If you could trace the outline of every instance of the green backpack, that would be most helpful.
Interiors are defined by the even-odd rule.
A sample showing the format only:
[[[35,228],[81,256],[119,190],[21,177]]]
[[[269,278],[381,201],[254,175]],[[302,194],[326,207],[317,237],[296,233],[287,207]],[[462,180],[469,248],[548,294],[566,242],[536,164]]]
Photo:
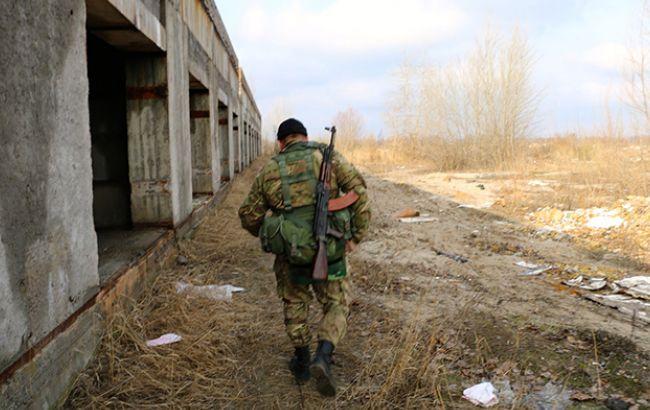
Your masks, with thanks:
[[[303,275],[310,271],[316,251],[316,240],[313,234],[313,223],[315,211],[315,193],[317,182],[317,177],[314,171],[314,151],[321,148],[319,143],[298,143],[273,158],[279,165],[284,209],[277,209],[265,217],[259,234],[263,250],[278,255],[284,255],[295,272],[299,272]],[[327,235],[327,254],[330,267],[330,279],[345,276],[345,243],[352,238],[351,215],[348,208],[328,214],[328,222],[332,232],[341,233],[335,236]]]

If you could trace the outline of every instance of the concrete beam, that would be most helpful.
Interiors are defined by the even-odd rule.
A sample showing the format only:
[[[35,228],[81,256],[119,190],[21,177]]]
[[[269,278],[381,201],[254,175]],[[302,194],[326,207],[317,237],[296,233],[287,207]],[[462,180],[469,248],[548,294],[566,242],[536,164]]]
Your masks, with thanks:
[[[160,50],[166,51],[166,30],[156,16],[139,0],[86,0],[89,12],[89,21],[92,32],[109,43],[115,46],[123,45],[127,49],[135,49],[135,51],[145,51],[139,49],[136,44],[130,41],[136,34],[142,34]],[[106,19],[113,14],[106,8],[108,2],[125,18],[134,26],[136,30],[126,31],[122,29],[111,29],[116,23]]]

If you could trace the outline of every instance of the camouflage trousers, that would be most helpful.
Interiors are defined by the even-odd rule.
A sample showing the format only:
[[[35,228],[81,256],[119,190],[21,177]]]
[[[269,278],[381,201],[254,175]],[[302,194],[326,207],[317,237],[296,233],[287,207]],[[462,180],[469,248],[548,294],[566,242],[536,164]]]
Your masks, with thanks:
[[[280,256],[275,260],[274,269],[276,275],[278,296],[282,299],[284,306],[284,316],[286,331],[291,341],[295,347],[306,346],[312,342],[308,321],[310,305],[313,297],[312,291],[322,308],[323,316],[320,322],[317,336],[319,340],[327,340],[336,346],[346,333],[349,313],[349,281],[347,277],[337,280],[326,281],[310,284],[296,284],[290,279],[289,266],[285,259]]]

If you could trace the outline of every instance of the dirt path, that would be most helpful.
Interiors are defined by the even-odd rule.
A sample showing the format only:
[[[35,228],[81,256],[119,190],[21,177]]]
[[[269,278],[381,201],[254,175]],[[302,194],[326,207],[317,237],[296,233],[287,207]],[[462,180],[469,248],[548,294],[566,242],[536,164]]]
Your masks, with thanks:
[[[113,317],[96,362],[78,381],[66,407],[233,407],[238,408],[433,407],[472,408],[461,398],[464,387],[489,379],[499,388],[503,408],[566,408],[570,397],[587,399],[580,405],[590,408],[613,396],[635,399],[642,409],[650,399],[650,329],[633,325],[615,311],[584,300],[542,278],[521,277],[515,262],[521,260],[558,265],[599,265],[608,263],[566,241],[540,238],[516,223],[476,209],[458,208],[455,202],[415,187],[368,176],[374,214],[370,237],[350,259],[355,290],[349,334],[336,352],[335,371],[342,384],[337,400],[323,401],[310,385],[299,387],[294,383],[286,366],[292,351],[283,330],[281,304],[276,296],[271,257],[260,252],[258,242],[239,228],[236,211],[261,164],[260,160],[236,180],[228,197],[180,248],[190,263],[164,271],[140,299]],[[178,280],[199,284],[232,284],[247,289],[229,302],[213,302],[176,294],[174,287]],[[414,207],[437,218],[436,222],[415,225],[399,223],[390,215],[405,207]],[[172,331],[183,336],[183,342],[156,348],[145,348],[144,341]],[[464,264],[448,256],[461,255],[469,260]]]

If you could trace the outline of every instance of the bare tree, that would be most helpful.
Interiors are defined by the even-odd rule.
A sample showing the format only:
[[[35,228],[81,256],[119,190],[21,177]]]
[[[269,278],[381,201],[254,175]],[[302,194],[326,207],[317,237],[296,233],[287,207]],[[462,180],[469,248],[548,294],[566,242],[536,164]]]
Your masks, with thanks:
[[[337,132],[342,139],[353,140],[361,138],[364,130],[364,119],[358,111],[351,107],[350,107],[343,111],[339,111],[333,118],[332,122],[337,128]]]
[[[636,118],[644,133],[650,132],[650,18],[650,3],[646,0],[643,4],[639,24],[639,30],[628,51],[629,55],[629,63],[624,72],[625,76],[626,84],[624,91],[624,100]]]
[[[470,162],[476,165],[498,165],[511,160],[517,153],[517,142],[529,134],[534,123],[539,97],[532,84],[533,57],[525,37],[518,29],[506,40],[487,29],[473,51],[464,59],[442,67],[431,65],[414,66],[407,62],[397,73],[398,86],[388,105],[386,117],[389,130],[402,138],[414,135],[421,139],[427,139],[435,149],[433,155],[448,155],[455,156],[450,163],[457,164]],[[455,152],[445,148],[454,143]]]
[[[277,99],[274,103],[270,110],[265,114],[263,123],[265,128],[264,135],[273,141],[275,141],[275,135],[281,122],[292,116],[293,111],[292,107],[283,99]]]

